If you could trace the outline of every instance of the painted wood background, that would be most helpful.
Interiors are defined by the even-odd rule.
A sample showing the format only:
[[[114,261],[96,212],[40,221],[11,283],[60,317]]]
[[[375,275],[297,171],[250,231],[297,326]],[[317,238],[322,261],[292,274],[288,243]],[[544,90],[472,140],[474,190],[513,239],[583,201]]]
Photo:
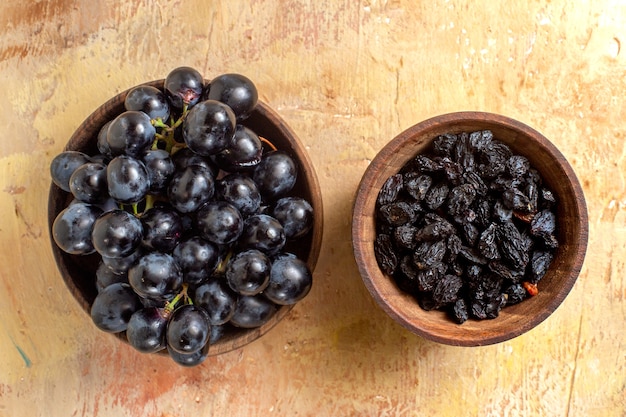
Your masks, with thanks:
[[[622,417],[626,415],[626,73],[626,3],[616,0],[411,1],[407,0],[126,0],[67,0],[33,1],[4,0],[0,6],[0,269],[0,416],[180,417],[185,416],[574,416]],[[209,78],[223,72],[243,72],[256,82],[262,99],[278,111],[308,148],[320,181],[325,205],[325,235],[312,293],[267,336],[237,351],[208,359],[199,369],[181,369],[162,358],[140,354],[109,336],[97,331],[64,286],[51,254],[46,218],[48,166],[80,122],[109,97],[140,82],[164,77],[170,69],[182,65],[194,66]],[[537,328],[513,340],[486,348],[460,348],[441,345],[416,337],[393,322],[373,303],[356,270],[350,240],[351,203],[359,179],[376,152],[398,132],[433,115],[460,110],[490,111],[516,118],[544,133],[564,153],[579,176],[587,198],[590,222],[589,250],[579,281],[561,307]]]

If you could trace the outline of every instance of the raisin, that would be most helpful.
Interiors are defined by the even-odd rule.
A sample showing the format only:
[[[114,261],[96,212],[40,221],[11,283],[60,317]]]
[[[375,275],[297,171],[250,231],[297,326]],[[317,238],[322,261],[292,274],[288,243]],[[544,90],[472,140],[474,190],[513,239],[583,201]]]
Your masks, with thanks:
[[[441,162],[444,173],[448,181],[453,185],[457,185],[461,184],[462,176],[463,171],[461,166],[447,157],[444,157]]]
[[[432,264],[431,268],[424,270],[419,270],[416,274],[417,285],[419,290],[425,292],[433,290],[435,285],[441,278],[445,274],[446,266],[441,263],[437,263],[433,265]]]
[[[532,255],[530,263],[530,277],[529,282],[536,284],[545,275],[553,259],[553,253],[546,251],[535,251]]]
[[[524,212],[532,212],[532,207],[529,199],[520,189],[515,188],[505,190],[502,194],[502,200],[504,205],[508,208],[512,210],[516,210]]]
[[[414,226],[410,225],[403,225],[394,229],[393,236],[395,244],[401,249],[414,249],[416,242],[416,233],[418,232],[418,228]]]
[[[509,262],[513,269],[523,269],[529,261],[529,257],[527,245],[527,241],[512,222],[507,222],[500,225],[497,230],[497,235],[501,254],[503,258]]]
[[[462,184],[452,189],[448,198],[448,210],[451,216],[458,216],[463,214],[467,210],[473,202],[476,197],[476,191],[472,185],[468,184]]]
[[[379,214],[382,220],[388,224],[394,226],[399,226],[413,223],[416,219],[418,215],[414,205],[401,201],[382,205],[379,210]]]
[[[517,178],[525,176],[528,172],[530,168],[530,164],[527,158],[523,156],[519,155],[512,155],[507,161],[507,169],[508,173],[511,177],[515,177]]]
[[[478,244],[478,248],[481,255],[490,260],[495,260],[500,258],[500,254],[498,249],[497,240],[497,230],[498,226],[494,223],[491,223],[482,233],[479,239]]]
[[[446,200],[448,196],[449,191],[449,187],[444,183],[440,183],[431,187],[427,193],[424,202],[427,207],[431,210],[435,210],[442,206]]]
[[[493,139],[493,135],[491,131],[486,130],[482,131],[473,132],[469,134],[469,142],[471,147],[476,151],[483,151],[491,146]]]
[[[531,222],[530,229],[530,233],[534,236],[541,236],[553,234],[556,229],[556,217],[553,212],[547,210],[543,210],[536,214]]]
[[[527,294],[522,284],[518,283],[509,286],[505,291],[507,298],[507,305],[517,304],[525,299]]]
[[[433,149],[435,154],[441,156],[450,156],[455,148],[458,139],[456,134],[444,134],[437,137],[433,140]]]
[[[381,234],[376,237],[374,245],[374,250],[377,261],[383,272],[390,276],[394,274],[398,264],[398,259],[395,248],[393,246],[390,236],[385,234]]]
[[[386,180],[381,189],[378,195],[377,204],[381,206],[391,203],[397,200],[399,194],[402,189],[403,185],[403,177],[401,174],[397,174],[391,176]]]
[[[450,274],[446,274],[440,279],[438,281],[433,291],[433,299],[440,307],[451,303],[455,303],[459,296],[459,293],[463,285],[462,279],[458,276]]]
[[[445,238],[449,236],[455,232],[454,226],[449,222],[443,219],[440,221],[430,223],[419,229],[417,231],[415,234],[415,240],[419,242],[425,241],[429,241],[440,240]]]
[[[442,261],[446,252],[446,244],[442,239],[440,241],[429,242],[429,241],[420,243],[416,248],[413,257],[414,263],[418,269],[430,269],[433,265]]]
[[[432,159],[422,155],[417,155],[412,162],[412,166],[414,167],[417,172],[422,173],[435,172],[441,170],[442,167],[440,163]]]
[[[462,324],[468,320],[469,316],[467,304],[463,298],[459,298],[454,304],[451,313],[454,319],[458,324]]]
[[[433,178],[428,175],[424,174],[421,175],[416,173],[407,173],[404,178],[404,188],[407,193],[416,200],[420,201],[424,199],[433,182]]]
[[[509,266],[500,261],[495,261],[489,262],[488,266],[490,270],[499,276],[510,282],[516,283],[521,281],[524,276],[524,269],[519,270],[510,268]]]

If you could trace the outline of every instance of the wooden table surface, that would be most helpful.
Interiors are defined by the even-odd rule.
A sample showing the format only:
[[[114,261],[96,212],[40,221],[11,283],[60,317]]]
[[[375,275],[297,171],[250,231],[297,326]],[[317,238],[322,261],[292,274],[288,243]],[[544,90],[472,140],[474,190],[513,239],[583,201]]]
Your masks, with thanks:
[[[157,416],[582,416],[622,417],[626,415],[626,53],[626,3],[616,0],[579,1],[339,0],[198,0],[118,1],[64,0],[36,1],[4,0],[0,8],[0,89],[2,140],[0,163],[0,416]],[[107,98],[142,81],[163,78],[169,70],[181,65],[194,66],[209,78],[223,72],[243,72],[256,82],[262,99],[278,111],[308,148],[322,188],[325,220],[323,245],[311,293],[271,333],[242,349],[209,359],[199,368],[181,369],[164,358],[142,354],[97,330],[65,287],[51,254],[46,215],[50,163],[82,120]],[[403,129],[432,116],[458,110],[490,111],[513,117],[544,133],[566,156],[579,177],[586,195],[590,222],[589,249],[579,280],[560,308],[537,328],[515,339],[488,347],[462,348],[437,344],[413,335],[395,323],[372,301],[356,269],[350,239],[351,205],[361,175],[378,150]]]

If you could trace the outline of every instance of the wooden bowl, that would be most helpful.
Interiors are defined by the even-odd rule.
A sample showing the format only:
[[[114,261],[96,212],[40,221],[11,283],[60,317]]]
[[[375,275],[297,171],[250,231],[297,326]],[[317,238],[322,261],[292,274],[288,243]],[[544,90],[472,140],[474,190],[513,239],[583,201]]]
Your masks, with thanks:
[[[586,251],[588,236],[588,220],[585,200],[582,189],[572,168],[556,147],[540,133],[519,122],[500,115],[475,112],[459,112],[435,117],[420,123],[399,134],[378,153],[366,170],[358,188],[353,208],[352,235],[354,254],[365,285],[373,297],[386,313],[410,331],[425,338],[444,344],[464,346],[475,346],[499,343],[523,334],[543,321],[559,306],[570,291],[580,272]],[[508,145],[516,153],[526,156],[543,177],[544,182],[553,192],[558,199],[557,222],[559,247],[548,271],[539,283],[539,294],[514,305],[506,306],[495,319],[478,321],[471,319],[460,325],[450,319],[444,311],[424,311],[413,297],[399,290],[391,278],[383,273],[377,263],[374,252],[375,228],[375,207],[379,190],[388,177],[397,173],[410,160],[427,149],[436,136],[447,133],[473,132],[479,130],[491,130],[496,138]]]
[[[323,212],[320,188],[313,165],[304,147],[295,134],[276,113],[265,104],[259,101],[253,113],[243,123],[260,136],[269,139],[278,148],[289,152],[298,164],[298,180],[290,195],[303,197],[312,204],[314,212],[314,222],[312,232],[285,248],[305,260],[310,269],[314,270],[320,251],[323,227]],[[51,237],[51,246],[59,270],[67,287],[89,317],[91,305],[97,294],[95,283],[95,271],[99,261],[99,255],[77,256],[70,255],[60,250]],[[76,150],[92,155],[97,153],[96,139],[99,131],[105,123],[124,111],[124,101],[129,89],[113,97],[92,113],[73,134],[64,150]],[[294,306],[280,306],[278,311],[267,323],[256,329],[243,329],[229,328],[219,341],[210,346],[208,355],[216,355],[239,348],[257,339],[266,333],[287,315]],[[48,220],[50,231],[57,214],[65,208],[73,197],[52,183],[49,191]],[[145,84],[163,88],[163,80],[156,80]],[[125,333],[118,333],[117,337],[127,343]]]

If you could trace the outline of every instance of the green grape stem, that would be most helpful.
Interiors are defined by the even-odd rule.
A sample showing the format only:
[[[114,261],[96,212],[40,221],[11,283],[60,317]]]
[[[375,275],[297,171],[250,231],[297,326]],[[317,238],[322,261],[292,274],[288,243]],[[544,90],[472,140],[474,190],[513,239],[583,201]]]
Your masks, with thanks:
[[[188,284],[183,284],[182,289],[172,300],[165,305],[164,310],[164,317],[169,317],[179,303],[181,299],[184,299],[187,304],[187,300],[191,300],[188,294]]]

